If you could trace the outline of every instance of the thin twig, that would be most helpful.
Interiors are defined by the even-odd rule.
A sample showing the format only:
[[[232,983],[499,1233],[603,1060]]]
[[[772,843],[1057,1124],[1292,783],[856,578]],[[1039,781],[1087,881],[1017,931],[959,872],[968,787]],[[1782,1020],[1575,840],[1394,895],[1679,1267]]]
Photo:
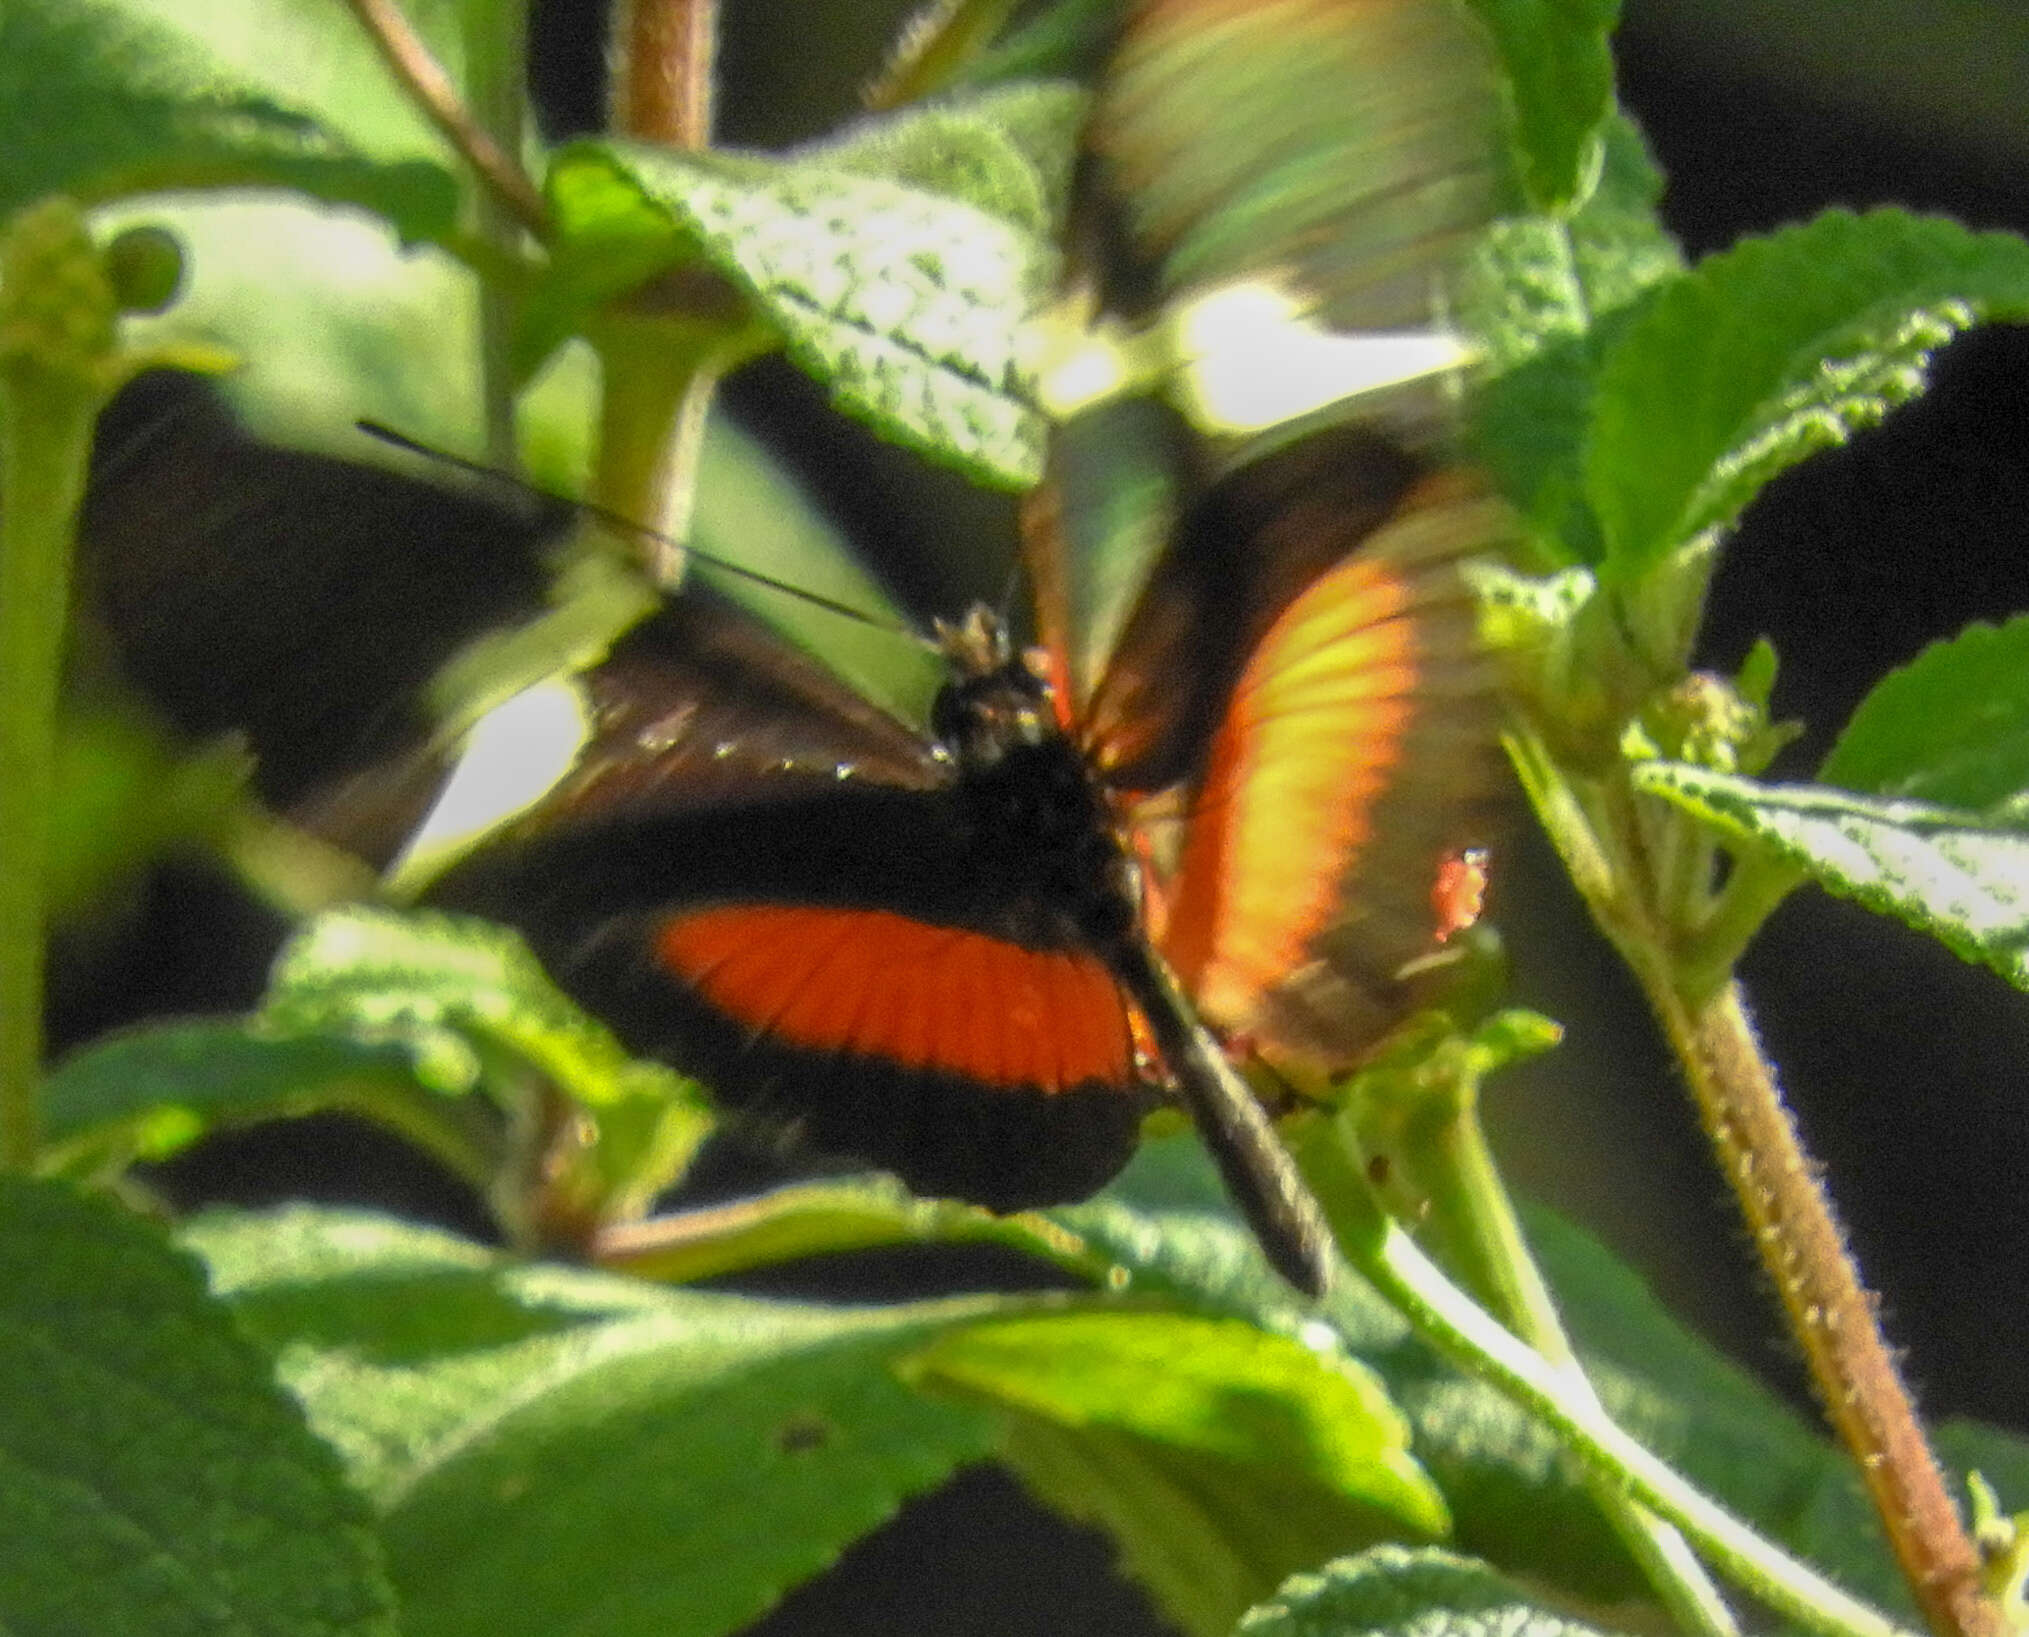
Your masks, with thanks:
[[[1900,1566],[1937,1637],[2005,1637],[2002,1611],[1983,1593],[1978,1556],[1949,1494],[1814,1166],[1803,1148],[1734,983],[1694,1010],[1683,1003],[1660,972],[1643,977],[1687,1073],[1706,1127],[1782,1300],[1835,1430],[1858,1464]]]
[[[625,0],[612,34],[618,56],[611,94],[613,127],[624,134],[688,150],[700,150],[710,145],[713,121],[713,77],[717,28],[717,0]]]
[[[537,188],[513,157],[504,151],[465,106],[448,75],[391,0],[347,0],[388,65],[430,120],[527,230],[541,239],[551,231],[547,209]]]

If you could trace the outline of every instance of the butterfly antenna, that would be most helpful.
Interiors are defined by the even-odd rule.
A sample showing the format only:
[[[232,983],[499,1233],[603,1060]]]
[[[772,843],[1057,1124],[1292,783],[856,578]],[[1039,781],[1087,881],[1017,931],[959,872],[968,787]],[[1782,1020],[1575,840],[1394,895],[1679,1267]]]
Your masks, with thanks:
[[[598,503],[559,495],[507,474],[483,462],[425,444],[380,422],[361,418],[354,423],[361,432],[391,446],[469,474],[484,481],[557,502],[636,541],[677,550],[689,558],[750,583],[784,593],[829,612],[888,633],[921,641],[920,634],[858,607],[688,545],[679,546],[665,534]]]

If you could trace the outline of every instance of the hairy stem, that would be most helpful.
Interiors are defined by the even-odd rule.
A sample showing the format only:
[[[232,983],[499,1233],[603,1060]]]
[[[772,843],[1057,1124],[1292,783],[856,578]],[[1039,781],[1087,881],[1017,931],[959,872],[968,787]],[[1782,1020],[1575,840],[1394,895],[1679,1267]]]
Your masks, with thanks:
[[[1858,1466],[1913,1595],[1936,1637],[2004,1637],[2002,1610],[1982,1592],[1979,1559],[1953,1504],[1816,1172],[1803,1147],[1747,1018],[1737,984],[1713,969],[1709,930],[1681,919],[1696,906],[1664,899],[1641,833],[1636,798],[1624,783],[1594,786],[1589,800],[1557,768],[1538,740],[1511,744],[1539,817],[1566,860],[1595,920],[1640,981],[1688,1078],[1701,1119],[1782,1303],[1835,1432]],[[1780,880],[1740,900],[1751,910],[1778,901]],[[1737,914],[1728,917],[1723,933],[1737,948],[1751,931]],[[1618,856],[1609,875],[1596,868],[1603,843]]]
[[[448,75],[391,0],[347,0],[395,76],[406,87],[421,110],[530,233],[545,238],[550,226],[544,200],[515,157],[504,151],[466,107]]]
[[[612,85],[612,124],[618,132],[684,149],[699,150],[710,144],[713,121],[713,78],[717,24],[717,0],[625,0],[612,30],[616,65]]]
[[[865,101],[870,108],[889,109],[941,91],[954,74],[989,44],[1014,10],[1014,0],[931,0],[907,23],[883,72],[866,88]]]
[[[1817,1173],[1799,1138],[1749,1021],[1737,984],[1728,984],[1699,1006],[1687,1005],[1659,971],[1642,975],[1688,1077],[1705,1126],[1773,1280],[1834,1428],[1858,1464],[1895,1555],[1928,1622],[1938,1637],[2004,1637],[2002,1611],[1983,1593],[1980,1559],[1953,1504]]]

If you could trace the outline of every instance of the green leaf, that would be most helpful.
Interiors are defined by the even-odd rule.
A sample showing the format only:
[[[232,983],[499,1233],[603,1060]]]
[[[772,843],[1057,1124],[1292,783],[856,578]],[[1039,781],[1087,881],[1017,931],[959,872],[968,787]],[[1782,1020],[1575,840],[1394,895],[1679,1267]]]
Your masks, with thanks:
[[[304,1637],[394,1637],[393,1600],[367,1510],[224,1310],[207,1296],[198,1270],[132,1214],[59,1185],[0,1176],[0,1517],[0,1622],[9,1632],[178,1637],[233,1631]]]
[[[899,183],[974,206],[1027,235],[1052,238],[1059,233],[1068,203],[1079,134],[1090,98],[1080,87],[1064,80],[1031,81],[943,97],[933,104],[859,122],[831,140],[799,149],[791,156],[795,162]]]
[[[66,192],[91,202],[164,189],[272,186],[373,211],[410,239],[443,237],[455,227],[460,185],[441,159],[445,147],[380,66],[357,23],[343,8],[307,1],[217,0],[199,13],[166,0],[13,0],[0,11],[0,213],[47,193]]]
[[[2021,616],[2000,627],[1974,623],[1951,640],[1933,644],[1909,664],[1882,678],[1858,708],[1818,773],[1821,782],[1864,793],[1931,802],[1980,812],[2022,798],[2029,789],[2029,616]]]
[[[843,1181],[791,1184],[751,1198],[670,1214],[611,1232],[599,1242],[601,1264],[663,1282],[679,1284],[842,1252],[925,1243],[993,1243],[1048,1256],[1047,1226],[1032,1216],[1002,1217],[963,1203],[916,1197],[891,1177],[871,1175]],[[1081,1247],[1059,1234],[1058,1249],[1063,1260],[1075,1259]]]
[[[1382,1536],[1441,1532],[1447,1522],[1443,1502],[1407,1453],[1406,1429],[1374,1379],[1350,1361],[1236,1321],[1140,1311],[1084,1311],[989,1321],[948,1331],[906,1362],[907,1376],[929,1389],[998,1410],[1010,1423],[1005,1457],[1043,1497],[1077,1518],[1100,1523],[1121,1543],[1127,1565],[1180,1623],[1193,1632],[1221,1633],[1241,1611],[1298,1566]]]
[[[1733,247],[1661,290],[1619,337],[1603,367],[1584,467],[1586,491],[1603,531],[1608,572],[1631,581],[1699,532],[1730,523],[1767,481],[1811,452],[1836,443],[1921,390],[1929,354],[1960,331],[1984,320],[2029,315],[2029,243],[2002,233],[1975,234],[1950,221],[1889,209],[1858,216],[1839,210]]]
[[[1926,803],[1860,796],[1816,786],[1768,785],[1680,764],[1651,762],[1633,769],[1635,785],[1703,819],[1735,845],[1749,847],[1790,865],[1828,889],[1937,937],[1965,960],[1989,966],[2020,989],[2029,985],[2029,827],[1991,822],[1973,813]]]
[[[1597,560],[1598,528],[1583,497],[1582,457],[1601,358],[1644,296],[1682,271],[1682,256],[1656,214],[1663,181],[1633,123],[1617,115],[1603,127],[1603,164],[1597,184],[1576,211],[1563,217],[1515,217],[1496,224],[1478,246],[1459,283],[1460,318],[1487,356],[1487,376],[1473,400],[1474,448],[1501,487],[1533,526],[1548,563]]]
[[[1386,1545],[1290,1580],[1271,1600],[1252,1610],[1236,1629],[1237,1637],[1455,1637],[1587,1637],[1597,1629],[1534,1602],[1483,1564],[1436,1549],[1411,1550]]]
[[[612,1036],[558,991],[517,936],[482,920],[433,912],[397,912],[355,907],[325,913],[296,934],[277,959],[261,1017],[275,1031],[297,1034],[328,1033],[363,1041],[399,1040],[415,1055],[420,1077],[443,1091],[467,1090],[493,1053],[532,1066],[561,1091],[593,1106],[640,1094],[683,1100],[682,1080],[654,1064],[629,1058]]]
[[[615,234],[625,221],[628,243],[647,244],[652,219],[660,217],[669,254],[692,247],[743,291],[781,336],[792,360],[827,387],[839,407],[885,435],[957,466],[979,481],[1007,488],[1026,488],[1040,476],[1043,422],[1030,404],[1016,346],[1023,324],[1047,297],[1056,259],[1051,244],[961,200],[810,161],[680,153],[614,144],[578,143],[561,152],[550,176],[551,202],[564,233]],[[636,265],[654,263],[644,249]]]
[[[1043,77],[1065,77],[1088,82],[1096,77],[1120,27],[1120,0],[1056,0],[1055,4],[1042,7],[993,48],[959,70],[958,83],[978,85]]]
[[[108,1036],[66,1057],[44,1084],[44,1123],[58,1165],[76,1164],[65,1148],[162,1158],[187,1145],[216,1124],[305,1113],[313,1109],[368,1104],[416,1092],[415,1063],[406,1045],[321,1035],[286,1035],[236,1021],[162,1025]]]
[[[703,1637],[740,1628],[914,1495],[990,1450],[992,1424],[978,1413],[927,1401],[896,1380],[891,1363],[943,1327],[992,1309],[985,1301],[859,1311],[669,1290],[583,1270],[517,1266],[466,1241],[359,1213],[298,1209],[270,1215],[211,1214],[185,1230],[243,1325],[279,1355],[283,1375],[380,1513],[409,1637],[522,1637],[676,1631]]]
[[[1607,41],[1618,20],[1621,0],[1471,0],[1472,7],[1492,36],[1509,89],[1516,166],[1530,202],[1538,211],[1557,212],[1577,200],[1592,177],[1599,128],[1612,112],[1613,69]]]

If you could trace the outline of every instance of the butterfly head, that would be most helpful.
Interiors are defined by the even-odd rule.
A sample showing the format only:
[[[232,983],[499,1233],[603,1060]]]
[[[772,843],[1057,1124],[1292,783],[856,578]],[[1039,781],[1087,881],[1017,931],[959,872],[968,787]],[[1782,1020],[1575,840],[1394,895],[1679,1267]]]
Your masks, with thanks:
[[[963,767],[979,773],[995,767],[1017,748],[1041,746],[1061,737],[1051,685],[1029,656],[1013,643],[1004,619],[984,605],[978,605],[958,624],[939,623],[938,636],[950,673],[932,708],[932,734]]]

